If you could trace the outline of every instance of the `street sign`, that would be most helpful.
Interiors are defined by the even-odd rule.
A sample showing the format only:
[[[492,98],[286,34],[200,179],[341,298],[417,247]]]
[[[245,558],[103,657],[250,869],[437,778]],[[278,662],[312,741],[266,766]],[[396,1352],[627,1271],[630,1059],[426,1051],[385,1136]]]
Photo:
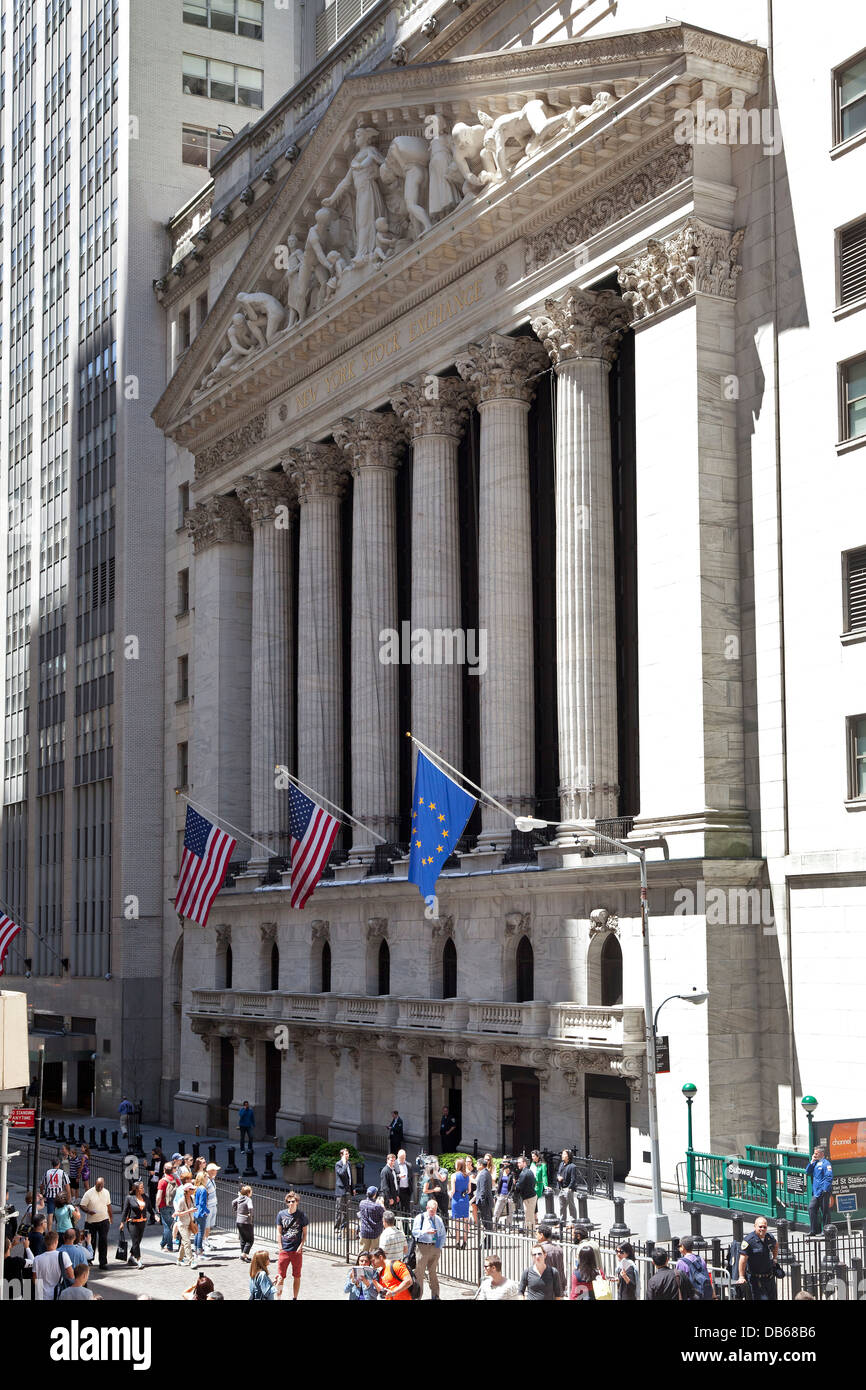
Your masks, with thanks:
[[[794,1194],[804,1194],[807,1190],[807,1180],[805,1172],[794,1172],[788,1171],[786,1175],[786,1192]]]
[[[11,1111],[10,1120],[10,1124],[14,1127],[31,1128],[35,1126],[35,1117],[36,1113],[35,1109],[28,1109],[16,1108]]]
[[[836,1202],[837,1208],[840,1214],[853,1213],[857,1210],[857,1194],[853,1192],[840,1193],[837,1197]]]
[[[815,1120],[814,1125],[815,1146],[823,1148],[833,1168],[832,1193],[836,1200],[835,1211],[831,1211],[831,1221],[844,1215],[847,1221],[854,1214],[858,1220],[866,1217],[866,1118],[850,1118],[839,1120]],[[853,1195],[857,1204],[852,1212],[849,1206],[841,1207],[838,1203],[848,1195]]]
[[[734,1159],[729,1162],[726,1169],[726,1176],[729,1182],[740,1181],[747,1181],[756,1186],[767,1186],[767,1169],[765,1165],[758,1165],[750,1164],[739,1159]]]
[[[655,1040],[656,1060],[656,1074],[666,1074],[670,1073],[670,1053],[669,1036],[665,1035],[657,1035]]]

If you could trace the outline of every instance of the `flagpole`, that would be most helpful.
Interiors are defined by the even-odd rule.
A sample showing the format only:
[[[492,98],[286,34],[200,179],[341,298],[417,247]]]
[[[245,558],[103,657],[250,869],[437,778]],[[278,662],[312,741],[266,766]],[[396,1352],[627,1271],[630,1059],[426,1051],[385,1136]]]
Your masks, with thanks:
[[[410,739],[421,751],[441,763],[453,773],[464,781],[489,803],[501,811],[511,820],[515,819],[513,813],[482,788],[476,784],[467,776],[449,763],[440,755],[436,753],[407,731],[406,737]]]
[[[63,963],[65,959],[57,953],[49,944],[47,940],[33,927],[23,921],[18,919],[17,914],[10,911],[7,904],[0,898],[0,909],[9,917],[13,920],[18,927],[32,935],[60,962],[62,967],[66,969]]]
[[[369,827],[365,825],[318,791],[306,785],[298,778],[289,772],[284,765],[276,765],[275,772],[284,775],[300,789],[330,806],[342,818],[357,826],[367,834],[371,835],[382,844],[389,844],[387,840]]]
[[[182,792],[176,790],[176,795],[182,798],[208,818],[212,818],[215,822],[219,821],[235,834],[264,850],[269,859],[275,857],[272,848],[265,845],[258,841],[248,832],[243,831],[201,804],[193,801],[189,796]]]

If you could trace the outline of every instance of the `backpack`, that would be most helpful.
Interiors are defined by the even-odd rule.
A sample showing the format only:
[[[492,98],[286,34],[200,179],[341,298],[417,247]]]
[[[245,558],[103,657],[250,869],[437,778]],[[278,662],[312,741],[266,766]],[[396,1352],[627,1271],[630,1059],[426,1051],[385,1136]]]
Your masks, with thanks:
[[[172,1206],[178,1189],[178,1184],[172,1177],[166,1182],[165,1193],[165,1206]]]
[[[417,1301],[421,1299],[423,1295],[423,1290],[418,1280],[415,1270],[407,1265],[406,1267],[411,1278],[410,1293],[410,1297],[412,1301]],[[388,1262],[388,1267],[393,1274],[393,1264]]]
[[[712,1301],[714,1296],[712,1284],[706,1264],[701,1257],[697,1256],[690,1258],[688,1254],[683,1257],[683,1262],[687,1267],[686,1281],[681,1282],[681,1290],[685,1293],[688,1289],[687,1300]]]

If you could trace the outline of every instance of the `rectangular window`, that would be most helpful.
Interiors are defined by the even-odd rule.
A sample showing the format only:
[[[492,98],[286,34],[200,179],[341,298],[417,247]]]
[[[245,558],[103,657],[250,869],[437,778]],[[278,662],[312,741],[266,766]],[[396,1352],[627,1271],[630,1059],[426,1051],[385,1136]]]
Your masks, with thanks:
[[[208,168],[229,142],[232,136],[219,133],[217,129],[184,125],[182,131],[182,163]]]
[[[839,283],[838,302],[841,307],[866,297],[866,218],[841,230],[838,234],[838,265]]]
[[[72,1016],[70,1026],[70,1032],[76,1033],[95,1034],[96,1028],[96,1019],[87,1017]]]
[[[866,129],[866,51],[835,71],[834,78],[835,102],[835,143],[844,142]]]
[[[190,486],[187,482],[178,486],[178,520],[177,525],[180,530],[184,525],[185,517],[190,505]]]
[[[177,615],[181,616],[189,612],[190,583],[189,568],[178,571],[178,600]]]
[[[182,789],[188,786],[188,742],[182,742],[177,744],[177,788]]]
[[[263,0],[183,0],[183,19],[186,23],[256,39],[263,38]]]
[[[263,70],[235,65],[225,61],[183,54],[183,91],[185,95],[206,96],[212,99],[261,109],[263,105]]]
[[[177,701],[186,701],[189,697],[189,659],[188,655],[178,656],[177,681]]]
[[[208,294],[206,290],[196,299],[196,333],[200,332],[204,324],[208,311]]]
[[[840,437],[844,440],[851,440],[866,435],[866,355],[841,364],[840,370],[841,378],[842,432]]]
[[[848,720],[849,764],[849,800],[866,799],[866,716],[854,716]]]
[[[184,94],[199,96],[208,96],[208,64],[207,59],[193,55],[183,54],[183,90]]]
[[[188,306],[180,311],[178,318],[177,350],[178,356],[189,348],[191,341],[191,308]]]
[[[866,630],[866,548],[843,553],[843,632],[848,633]]]

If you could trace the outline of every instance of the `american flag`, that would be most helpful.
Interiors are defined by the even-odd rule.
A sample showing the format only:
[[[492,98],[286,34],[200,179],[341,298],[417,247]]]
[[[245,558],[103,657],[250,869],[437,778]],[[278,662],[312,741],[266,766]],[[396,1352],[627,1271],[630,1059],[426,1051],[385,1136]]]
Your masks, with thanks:
[[[340,824],[339,820],[330,815],[292,785],[290,789],[290,831],[292,846],[291,887],[291,907],[302,909],[319,882]]]
[[[188,918],[204,927],[214,898],[222,886],[231,854],[238,842],[187,805],[184,842],[175,906],[176,913],[182,918]]]
[[[6,915],[0,914],[0,975],[4,974],[4,964],[7,951],[13,939],[21,932],[21,927]]]

